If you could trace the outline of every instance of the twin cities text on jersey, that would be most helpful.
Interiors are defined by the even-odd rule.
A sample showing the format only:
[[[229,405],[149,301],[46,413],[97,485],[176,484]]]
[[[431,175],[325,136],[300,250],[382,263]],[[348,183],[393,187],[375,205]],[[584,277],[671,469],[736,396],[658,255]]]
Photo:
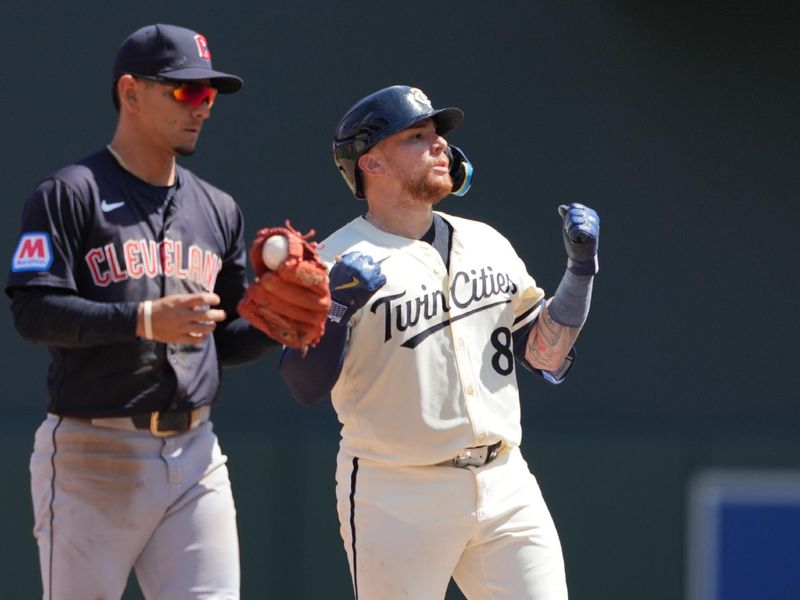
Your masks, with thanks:
[[[428,291],[424,283],[421,287],[423,293],[413,298],[405,299],[408,289],[396,294],[384,296],[376,300],[370,307],[371,312],[377,314],[383,310],[385,329],[385,342],[392,338],[394,331],[403,332],[423,321],[438,321],[414,336],[414,341],[409,340],[402,346],[413,347],[427,336],[451,323],[453,318],[442,321],[437,320],[440,314],[449,314],[452,306],[462,309],[467,309],[476,302],[498,296],[503,296],[499,301],[482,304],[473,311],[465,310],[460,316],[465,316],[496,305],[510,302],[511,298],[517,291],[517,287],[508,274],[494,273],[492,267],[486,266],[478,270],[458,271],[452,274],[448,298],[442,290]]]
[[[102,287],[129,279],[138,279],[144,277],[154,278],[158,276],[171,277],[193,281],[209,291],[214,289],[215,282],[222,265],[222,260],[217,254],[193,244],[184,249],[183,241],[166,238],[160,242],[142,239],[125,241],[122,245],[122,255],[118,256],[116,247],[113,243],[90,249],[84,256],[95,285]]]

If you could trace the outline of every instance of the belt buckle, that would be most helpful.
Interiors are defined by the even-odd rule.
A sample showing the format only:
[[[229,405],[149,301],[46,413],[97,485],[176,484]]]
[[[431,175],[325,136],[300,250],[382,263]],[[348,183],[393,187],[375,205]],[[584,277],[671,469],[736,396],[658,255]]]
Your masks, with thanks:
[[[150,432],[153,436],[163,438],[170,437],[179,433],[182,433],[178,430],[160,430],[158,429],[160,418],[160,411],[152,411],[150,417]],[[190,425],[191,425],[191,412],[188,416]]]
[[[464,467],[473,466],[478,467],[483,466],[493,461],[499,453],[502,443],[500,441],[493,444],[482,446],[465,448],[464,451],[452,459],[452,464],[457,467]]]
[[[452,459],[452,462],[455,467],[462,468],[472,465],[471,458],[467,456],[463,456],[459,455]]]
[[[458,455],[453,459],[453,463],[456,467],[479,466],[486,464],[487,460],[487,446],[465,448],[464,452]]]
[[[487,455],[485,464],[492,462],[497,457],[500,452],[502,445],[502,440],[487,447]]]

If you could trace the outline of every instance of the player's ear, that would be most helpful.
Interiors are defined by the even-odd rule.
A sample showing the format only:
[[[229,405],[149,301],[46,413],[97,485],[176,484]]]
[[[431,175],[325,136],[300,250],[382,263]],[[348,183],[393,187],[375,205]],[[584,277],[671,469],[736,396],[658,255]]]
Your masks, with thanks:
[[[117,82],[117,92],[121,107],[124,106],[130,110],[136,110],[138,99],[138,89],[135,78],[132,75],[126,74],[121,76]]]
[[[377,175],[385,173],[385,169],[379,158],[369,152],[359,157],[358,161],[358,165],[362,172],[371,175]]]

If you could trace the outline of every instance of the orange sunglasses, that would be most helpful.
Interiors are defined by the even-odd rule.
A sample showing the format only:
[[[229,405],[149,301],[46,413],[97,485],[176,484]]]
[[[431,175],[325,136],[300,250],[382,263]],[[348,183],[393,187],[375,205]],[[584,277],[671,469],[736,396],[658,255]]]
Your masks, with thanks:
[[[133,75],[136,78],[145,79],[175,86],[172,90],[172,95],[177,101],[189,104],[194,107],[199,107],[203,102],[207,100],[209,109],[213,106],[218,90],[210,85],[192,82],[181,82],[160,77],[155,76]]]

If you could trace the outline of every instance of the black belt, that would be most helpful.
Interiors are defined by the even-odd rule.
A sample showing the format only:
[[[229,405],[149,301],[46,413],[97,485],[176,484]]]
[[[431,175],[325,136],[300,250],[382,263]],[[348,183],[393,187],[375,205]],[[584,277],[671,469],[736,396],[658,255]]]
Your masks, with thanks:
[[[436,466],[450,466],[462,468],[470,466],[480,467],[492,462],[498,455],[502,445],[502,440],[490,445],[464,448],[457,456],[437,464]]]
[[[131,416],[131,420],[136,428],[140,430],[149,430],[153,435],[160,436],[168,436],[186,432],[196,427],[207,419],[207,415],[204,419],[199,408],[191,411],[160,411],[135,415]]]
[[[158,411],[134,415],[129,417],[81,418],[79,420],[87,422],[95,426],[115,429],[119,429],[131,431],[136,430],[145,430],[158,437],[166,437],[186,432],[195,428],[209,420],[210,416],[210,406],[206,405],[189,411]]]

